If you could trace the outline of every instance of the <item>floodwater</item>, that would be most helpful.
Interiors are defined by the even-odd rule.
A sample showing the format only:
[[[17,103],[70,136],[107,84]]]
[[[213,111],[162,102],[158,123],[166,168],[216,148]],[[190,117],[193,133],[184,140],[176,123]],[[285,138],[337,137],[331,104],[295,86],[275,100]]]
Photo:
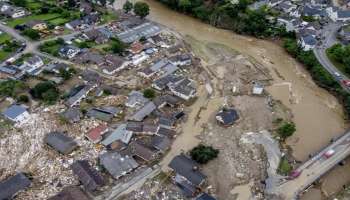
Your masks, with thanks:
[[[293,119],[297,127],[296,133],[288,140],[288,144],[292,147],[295,157],[299,160],[306,160],[309,154],[316,152],[323,147],[327,145],[332,138],[343,134],[345,128],[343,112],[340,105],[334,97],[324,90],[316,86],[302,66],[293,59],[278,45],[272,42],[235,34],[230,31],[219,29],[206,24],[188,16],[173,11],[155,1],[150,0],[146,0],[151,9],[149,19],[164,25],[185,36],[187,35],[193,37],[197,40],[217,43],[225,45],[238,51],[254,60],[263,64],[269,68],[274,79],[273,84],[267,89],[275,99],[282,101],[293,113]]]

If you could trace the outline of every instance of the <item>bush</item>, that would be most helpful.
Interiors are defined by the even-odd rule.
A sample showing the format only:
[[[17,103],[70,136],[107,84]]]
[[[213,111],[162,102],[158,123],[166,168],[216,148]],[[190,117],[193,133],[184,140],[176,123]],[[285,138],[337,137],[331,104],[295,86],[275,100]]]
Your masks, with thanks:
[[[287,122],[283,123],[277,130],[277,133],[280,135],[283,140],[287,138],[288,137],[292,136],[293,134],[296,130],[295,124],[292,122]]]
[[[143,92],[144,97],[148,98],[149,99],[153,99],[156,95],[155,91],[154,90],[149,88],[150,89],[145,89]]]
[[[212,160],[218,156],[219,150],[212,148],[214,147],[208,146],[206,146],[201,144],[191,150],[190,153],[191,158],[197,162],[201,164],[205,164]]]
[[[29,102],[29,97],[26,95],[20,95],[17,100],[20,102],[27,103]]]

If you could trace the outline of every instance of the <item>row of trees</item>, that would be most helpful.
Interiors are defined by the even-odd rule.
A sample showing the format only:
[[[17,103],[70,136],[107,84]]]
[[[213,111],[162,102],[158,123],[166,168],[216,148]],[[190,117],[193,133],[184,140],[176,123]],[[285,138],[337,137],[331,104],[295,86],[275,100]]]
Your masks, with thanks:
[[[149,5],[147,3],[143,2],[137,2],[134,4],[129,1],[126,1],[123,6],[123,10],[127,13],[128,13],[133,10],[135,14],[141,17],[141,18],[145,18],[148,14],[149,16],[149,10],[150,12]]]
[[[191,15],[215,26],[222,28],[233,30],[234,32],[247,34],[256,36],[261,37],[279,34],[280,29],[270,24],[266,16],[271,13],[266,7],[256,10],[252,10],[248,9],[248,5],[254,2],[253,0],[239,0],[238,4],[233,4],[229,1],[212,1],[208,2],[203,0],[158,0],[173,9]]]

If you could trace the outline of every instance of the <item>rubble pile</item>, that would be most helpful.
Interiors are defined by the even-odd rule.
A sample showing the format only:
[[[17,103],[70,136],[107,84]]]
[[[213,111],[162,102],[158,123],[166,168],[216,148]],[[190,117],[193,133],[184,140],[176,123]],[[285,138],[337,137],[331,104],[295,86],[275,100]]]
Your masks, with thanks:
[[[90,128],[99,125],[98,121],[89,119],[85,119],[78,124],[61,124],[57,117],[61,106],[57,105],[46,108],[38,108],[35,112],[31,114],[29,119],[21,123],[16,124],[15,128],[9,129],[5,136],[1,141],[0,146],[0,167],[1,171],[0,178],[2,180],[9,176],[14,174],[19,171],[24,172],[33,177],[33,187],[18,195],[18,199],[45,199],[59,192],[65,186],[78,184],[77,180],[73,175],[70,166],[75,160],[88,160],[92,163],[95,163],[101,150],[95,147],[94,144],[85,139],[84,135]],[[43,139],[47,133],[57,130],[66,131],[68,135],[72,136],[78,144],[79,148],[71,154],[66,156],[58,153],[43,143]]]

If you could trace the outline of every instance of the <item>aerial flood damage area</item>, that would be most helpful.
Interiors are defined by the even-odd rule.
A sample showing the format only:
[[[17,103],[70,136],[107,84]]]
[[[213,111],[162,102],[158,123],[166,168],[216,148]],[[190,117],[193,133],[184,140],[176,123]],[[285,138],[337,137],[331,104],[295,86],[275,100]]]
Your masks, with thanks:
[[[235,34],[229,31],[216,28],[185,15],[172,11],[155,1],[139,2],[119,1],[97,2],[85,1],[36,1],[27,0],[21,3],[16,1],[0,2],[1,25],[0,29],[7,41],[1,44],[0,53],[10,45],[13,49],[0,58],[0,200],[241,200],[255,200],[324,199],[333,197],[343,185],[345,190],[338,194],[340,200],[350,196],[345,186],[350,179],[348,159],[343,158],[349,151],[350,135],[344,134],[346,125],[344,113],[338,100],[324,89],[316,85],[308,72],[280,46],[279,41],[263,40]]]

